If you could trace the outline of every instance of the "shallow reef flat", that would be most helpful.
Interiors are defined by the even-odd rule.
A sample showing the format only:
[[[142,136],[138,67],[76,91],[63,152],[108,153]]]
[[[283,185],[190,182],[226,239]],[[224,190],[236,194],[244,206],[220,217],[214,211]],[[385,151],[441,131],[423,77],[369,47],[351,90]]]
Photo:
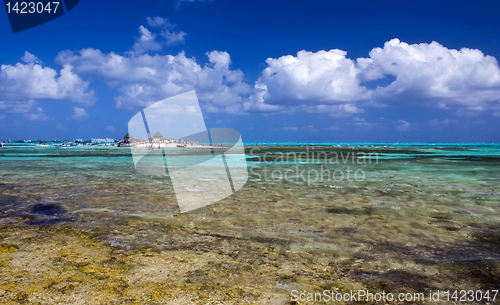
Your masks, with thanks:
[[[164,234],[156,247],[129,247],[124,241],[106,242],[102,240],[104,232],[86,232],[61,225],[48,227],[2,226],[0,246],[0,292],[2,303],[51,304],[115,304],[119,303],[146,304],[301,304],[289,301],[291,290],[318,292],[326,289],[342,292],[364,289],[374,292],[418,292],[441,289],[495,289],[500,269],[497,259],[447,259],[445,255],[460,249],[448,249],[450,245],[434,248],[431,254],[415,253],[413,245],[396,245],[390,242],[372,241],[367,245],[349,249],[349,255],[330,243],[320,242],[307,242],[307,238],[300,240],[231,234],[221,231],[208,232],[203,227],[175,226],[171,223],[151,222],[135,219],[131,219],[115,226],[123,234]],[[307,235],[319,234],[307,231]],[[491,236],[481,236],[480,240]]]
[[[235,194],[207,207],[187,213],[179,213],[169,177],[145,176],[136,173],[126,151],[117,149],[63,152],[42,152],[50,156],[39,156],[28,150],[4,152],[0,178],[0,303],[12,304],[312,304],[292,300],[292,291],[320,293],[326,290],[345,293],[354,290],[368,290],[373,293],[426,293],[439,290],[479,290],[497,289],[500,282],[500,191],[498,151],[488,146],[486,153],[474,147],[431,148],[410,147],[314,147],[316,151],[344,153],[355,152],[354,158],[336,163],[319,159],[302,147],[266,147],[246,153],[249,175],[247,184]],[[362,170],[365,179],[329,179],[328,174],[338,170],[345,171],[349,165],[351,171]],[[283,172],[297,170],[312,173],[323,170],[323,179],[303,179],[292,174],[284,179]],[[368,152],[378,152],[378,162],[362,162]],[[283,153],[303,153],[298,160],[282,160]],[[451,304],[425,300],[419,304]],[[388,304],[407,304],[395,301]],[[333,303],[317,301],[313,304]]]

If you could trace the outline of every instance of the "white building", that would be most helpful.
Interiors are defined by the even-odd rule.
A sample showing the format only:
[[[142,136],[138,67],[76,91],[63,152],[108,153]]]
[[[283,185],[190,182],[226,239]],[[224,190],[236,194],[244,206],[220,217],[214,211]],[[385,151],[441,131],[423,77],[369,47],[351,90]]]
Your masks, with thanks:
[[[114,143],[114,139],[108,138],[103,139],[95,138],[91,138],[91,142],[94,143]]]

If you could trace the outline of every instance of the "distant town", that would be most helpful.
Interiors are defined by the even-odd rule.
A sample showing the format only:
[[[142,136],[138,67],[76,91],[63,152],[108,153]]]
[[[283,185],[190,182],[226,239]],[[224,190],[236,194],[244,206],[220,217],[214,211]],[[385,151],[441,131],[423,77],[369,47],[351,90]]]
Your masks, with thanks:
[[[96,144],[108,144],[117,143],[124,139],[118,139],[118,140],[110,138],[92,138],[89,140],[84,141],[83,139],[69,140],[68,139],[62,140],[57,139],[51,140],[0,140],[0,142],[7,143],[34,143],[32,144],[41,143],[62,143],[67,142],[89,144],[95,143]]]
[[[133,137],[128,133],[122,139],[104,138],[92,138],[86,141],[82,139],[70,140],[20,140],[16,141],[8,140],[0,140],[0,147],[30,146],[43,147],[52,147],[69,148],[77,146],[106,146],[129,147],[133,147],[134,149],[143,148],[147,150],[164,147],[198,147],[213,146],[211,143],[201,143],[193,141],[189,141],[166,138],[158,131],[152,136],[148,133],[148,139],[137,139]],[[223,143],[219,143],[213,145],[222,147]]]

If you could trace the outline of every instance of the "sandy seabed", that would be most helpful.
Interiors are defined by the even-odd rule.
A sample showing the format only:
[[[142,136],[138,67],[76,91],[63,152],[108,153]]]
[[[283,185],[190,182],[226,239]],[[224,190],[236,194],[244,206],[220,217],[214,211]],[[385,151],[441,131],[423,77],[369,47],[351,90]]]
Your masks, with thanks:
[[[129,163],[117,162],[121,158],[131,158],[111,151],[95,156],[88,152],[38,160],[4,160],[0,184],[1,207],[0,228],[0,304],[11,304],[331,304],[336,302],[308,302],[292,301],[291,292],[321,293],[325,290],[343,292],[367,290],[373,293],[427,293],[431,290],[475,290],[500,289],[500,195],[498,187],[498,164],[487,159],[456,165],[451,161],[421,158],[414,160],[383,160],[376,164],[351,164],[356,168],[363,168],[367,178],[362,181],[317,182],[309,183],[279,179],[262,180],[264,169],[293,168],[293,164],[276,164],[271,162],[276,149],[268,149],[270,161],[247,159],[254,168],[245,187],[235,194],[205,208],[187,213],[178,213],[174,194],[165,178],[136,175]],[[449,304],[453,302],[431,302],[425,299],[421,304]],[[379,302],[357,301],[361,304],[383,304]],[[320,164],[300,164],[310,169]],[[485,300],[474,303],[496,304]],[[386,304],[408,304],[395,301]]]

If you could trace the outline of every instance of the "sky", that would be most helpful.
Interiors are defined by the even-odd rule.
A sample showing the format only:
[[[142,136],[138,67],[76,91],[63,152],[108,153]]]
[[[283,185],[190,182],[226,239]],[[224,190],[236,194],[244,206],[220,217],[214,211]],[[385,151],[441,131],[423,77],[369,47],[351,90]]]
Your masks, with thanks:
[[[500,32],[500,2],[447,0],[433,1],[325,1],[197,0],[104,1],[80,0],[79,4],[67,14],[42,25],[12,34],[6,11],[0,11],[0,140],[122,138],[127,132],[127,123],[138,111],[158,101],[192,90],[196,91],[207,127],[224,127],[238,130],[246,142],[500,142],[500,43],[497,38]]]

